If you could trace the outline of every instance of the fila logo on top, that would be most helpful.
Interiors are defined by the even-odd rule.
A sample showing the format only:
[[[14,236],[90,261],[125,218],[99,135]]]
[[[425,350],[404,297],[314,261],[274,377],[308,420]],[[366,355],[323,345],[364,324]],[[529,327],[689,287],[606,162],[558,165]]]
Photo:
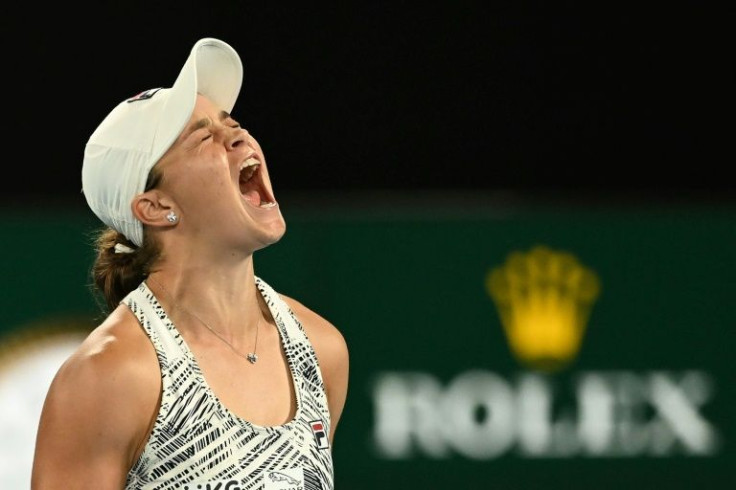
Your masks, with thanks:
[[[720,430],[705,416],[704,406],[714,397],[715,382],[707,372],[695,368],[681,371],[655,370],[640,372],[627,369],[605,370],[579,370],[566,377],[563,372],[578,355],[592,308],[601,291],[599,276],[570,253],[538,244],[527,251],[512,251],[503,263],[486,271],[481,282],[495,306],[511,352],[520,365],[527,368],[510,375],[494,372],[483,366],[463,371],[445,382],[432,372],[433,367],[407,372],[388,371],[376,374],[372,388],[375,419],[373,434],[377,454],[386,459],[443,458],[456,454],[473,460],[487,460],[511,453],[523,458],[630,457],[658,457],[680,455],[700,457],[717,455],[722,445]],[[479,324],[469,328],[482,328],[485,319],[479,317]]]
[[[325,449],[329,448],[329,442],[324,424],[321,420],[310,421],[310,426],[315,437],[317,442],[318,449]]]

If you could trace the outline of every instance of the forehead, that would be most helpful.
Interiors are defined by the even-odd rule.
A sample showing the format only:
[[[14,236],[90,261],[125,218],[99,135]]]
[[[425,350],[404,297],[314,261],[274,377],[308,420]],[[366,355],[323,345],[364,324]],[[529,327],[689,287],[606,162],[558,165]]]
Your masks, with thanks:
[[[192,113],[188,122],[177,140],[180,141],[184,140],[188,135],[197,130],[206,127],[219,123],[231,117],[229,113],[214,105],[210,100],[203,96],[199,95]]]
[[[205,96],[201,94],[198,94],[196,99],[195,104],[193,111],[193,115],[200,113],[209,113],[214,114],[218,113],[222,111],[215,103]]]
[[[209,119],[213,122],[221,121],[230,117],[229,113],[216,105],[206,97],[202,95],[198,95],[188,125],[198,122],[203,119]]]

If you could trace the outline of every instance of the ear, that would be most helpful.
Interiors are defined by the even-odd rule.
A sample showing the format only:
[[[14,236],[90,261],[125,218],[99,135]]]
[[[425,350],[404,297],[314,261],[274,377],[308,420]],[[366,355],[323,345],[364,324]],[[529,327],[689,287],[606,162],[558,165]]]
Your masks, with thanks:
[[[145,225],[157,227],[169,227],[177,224],[167,219],[167,215],[174,210],[175,204],[170,198],[156,189],[142,193],[135,197],[132,203],[132,211],[135,217]]]

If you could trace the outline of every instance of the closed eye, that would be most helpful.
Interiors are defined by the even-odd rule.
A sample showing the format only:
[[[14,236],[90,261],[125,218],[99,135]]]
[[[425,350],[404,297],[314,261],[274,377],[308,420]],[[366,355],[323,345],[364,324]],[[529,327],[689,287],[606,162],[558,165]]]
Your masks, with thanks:
[[[213,134],[210,132],[208,132],[205,136],[200,139],[200,141],[205,141],[211,138],[212,138]],[[234,125],[230,126],[233,129],[239,129],[240,127],[239,123]]]

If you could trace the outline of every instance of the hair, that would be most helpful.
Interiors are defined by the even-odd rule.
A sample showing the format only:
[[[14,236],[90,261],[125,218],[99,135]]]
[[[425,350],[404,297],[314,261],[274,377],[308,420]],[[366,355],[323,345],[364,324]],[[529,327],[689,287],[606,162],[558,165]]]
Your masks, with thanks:
[[[114,229],[106,227],[98,231],[93,238],[93,244],[96,250],[96,257],[90,272],[92,282],[91,287],[93,296],[102,310],[106,313],[111,313],[123,299],[146,279],[162,255],[162,251],[159,244],[148,236],[144,227],[143,242],[139,248],[121,233]],[[155,165],[149,174],[144,192],[158,186],[163,176]],[[115,249],[116,244],[124,245],[132,249],[132,253],[118,253]]]

